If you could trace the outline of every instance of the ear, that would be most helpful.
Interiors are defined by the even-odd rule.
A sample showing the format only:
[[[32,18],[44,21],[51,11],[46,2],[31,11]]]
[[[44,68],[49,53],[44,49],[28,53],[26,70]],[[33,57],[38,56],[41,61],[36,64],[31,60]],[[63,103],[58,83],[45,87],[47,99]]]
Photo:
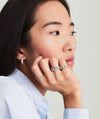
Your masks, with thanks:
[[[20,46],[17,52],[17,59],[20,60],[21,60],[22,56],[24,61],[26,59],[25,54],[25,49],[21,47]]]

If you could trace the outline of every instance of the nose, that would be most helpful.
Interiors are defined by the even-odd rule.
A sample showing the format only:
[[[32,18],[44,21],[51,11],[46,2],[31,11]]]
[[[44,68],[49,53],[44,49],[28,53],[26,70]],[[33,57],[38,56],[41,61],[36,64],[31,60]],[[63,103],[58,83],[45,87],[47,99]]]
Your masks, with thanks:
[[[74,39],[72,40],[67,40],[67,41],[64,46],[63,49],[64,52],[72,52],[74,55],[76,48],[76,40]]]

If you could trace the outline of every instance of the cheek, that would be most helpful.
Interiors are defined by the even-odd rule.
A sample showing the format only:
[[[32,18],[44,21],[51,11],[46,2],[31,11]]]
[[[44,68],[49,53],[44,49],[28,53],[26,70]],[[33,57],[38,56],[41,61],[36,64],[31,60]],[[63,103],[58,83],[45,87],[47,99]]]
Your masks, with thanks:
[[[48,57],[49,58],[54,56],[57,57],[59,53],[59,48],[56,42],[51,41],[48,39],[44,40],[40,40],[43,42],[39,42],[35,44],[35,48],[39,55],[43,56],[43,58],[47,58]]]
[[[47,46],[43,47],[43,48],[40,52],[40,54],[44,57],[42,58],[47,58],[48,57],[49,58],[54,56],[58,54],[57,53],[54,48],[55,47],[50,47]]]

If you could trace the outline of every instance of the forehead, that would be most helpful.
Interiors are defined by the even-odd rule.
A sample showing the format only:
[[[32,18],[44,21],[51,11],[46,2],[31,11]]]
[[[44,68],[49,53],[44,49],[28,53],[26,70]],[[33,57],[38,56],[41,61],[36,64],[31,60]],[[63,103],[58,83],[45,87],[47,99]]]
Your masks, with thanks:
[[[58,1],[54,1],[56,0],[52,1],[49,1],[42,4],[38,6],[38,9],[37,7],[35,18],[37,22],[47,22],[54,21],[67,22],[68,24],[72,21],[71,20],[67,11],[67,10],[63,5],[63,4]]]

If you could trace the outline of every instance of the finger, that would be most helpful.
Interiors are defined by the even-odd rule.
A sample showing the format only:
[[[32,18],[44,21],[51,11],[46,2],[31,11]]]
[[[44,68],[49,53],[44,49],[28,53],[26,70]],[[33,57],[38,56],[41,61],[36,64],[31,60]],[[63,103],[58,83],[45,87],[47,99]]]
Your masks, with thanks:
[[[38,64],[43,58],[41,57],[37,57],[34,62],[31,69],[32,69],[33,74],[35,75],[35,79],[39,81],[42,85],[47,84],[46,79],[45,81],[45,77],[42,72]]]
[[[38,65],[38,64],[43,58],[40,56],[35,59],[31,69],[32,69],[32,71],[37,78],[41,77],[43,75]]]
[[[46,58],[44,59],[39,62],[39,66],[40,66],[44,74],[47,78],[48,80],[52,78],[53,78],[54,74],[51,72],[49,64],[49,58]]]
[[[44,58],[41,56],[40,56],[36,58],[34,62],[34,64],[36,64],[41,60]]]
[[[64,59],[60,59],[59,62],[60,67],[62,67],[61,71],[65,74],[67,70],[68,72],[69,68],[67,67],[69,67]],[[64,69],[63,66],[66,66]]]
[[[59,66],[59,64],[57,58],[54,57],[50,59],[50,64],[52,68],[55,67]],[[61,74],[61,71],[58,69],[53,71],[57,79],[58,79]]]

